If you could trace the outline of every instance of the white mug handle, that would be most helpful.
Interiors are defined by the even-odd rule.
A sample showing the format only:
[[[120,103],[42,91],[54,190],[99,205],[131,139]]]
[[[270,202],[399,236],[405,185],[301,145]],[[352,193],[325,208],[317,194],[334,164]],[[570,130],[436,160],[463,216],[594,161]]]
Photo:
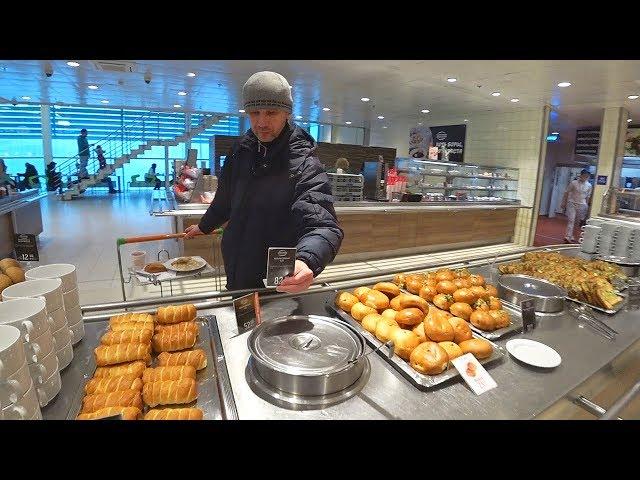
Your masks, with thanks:
[[[43,364],[37,362],[36,367],[39,372],[39,374],[35,380],[36,380],[38,384],[43,384],[44,382],[44,378],[48,378],[46,376],[47,371]]]
[[[31,334],[34,330],[35,329],[33,324],[30,320],[26,320],[22,322],[22,326],[24,327],[25,333],[25,339],[28,343],[30,340],[30,336]]]
[[[9,409],[12,411],[18,414],[20,419],[22,420],[27,419],[27,412],[26,408],[20,405],[11,405],[13,406]]]

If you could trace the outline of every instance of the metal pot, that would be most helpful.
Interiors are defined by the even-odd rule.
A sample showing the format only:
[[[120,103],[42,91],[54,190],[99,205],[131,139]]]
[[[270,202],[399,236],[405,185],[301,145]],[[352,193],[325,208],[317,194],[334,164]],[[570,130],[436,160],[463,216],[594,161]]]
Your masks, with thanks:
[[[565,299],[567,293],[564,289],[548,281],[524,275],[517,275],[502,275],[498,282],[498,292],[500,297],[508,302],[518,305],[524,300],[534,298],[535,312],[550,313],[554,313],[564,311]]]
[[[366,361],[364,357],[365,341],[359,332],[344,322],[328,317],[312,315],[296,315],[277,318],[263,322],[253,330],[248,339],[248,347],[257,372],[263,380],[279,390],[296,395],[311,396],[326,396],[346,389],[358,381],[363,372]]]
[[[623,273],[629,277],[638,277],[640,270],[640,262],[630,257],[625,257],[609,255],[599,255],[595,257],[596,260],[600,260],[618,265],[621,269]]]

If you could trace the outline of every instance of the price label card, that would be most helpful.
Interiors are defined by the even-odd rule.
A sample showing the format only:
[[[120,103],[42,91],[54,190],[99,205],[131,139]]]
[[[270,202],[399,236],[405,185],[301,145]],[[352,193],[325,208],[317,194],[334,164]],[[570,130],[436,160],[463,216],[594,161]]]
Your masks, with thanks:
[[[529,299],[521,302],[521,307],[523,326],[523,331],[527,331],[534,328],[536,323],[534,299]]]
[[[467,353],[451,361],[454,366],[458,371],[472,390],[478,395],[497,387],[497,384],[475,357],[471,353]]]
[[[265,287],[275,287],[279,285],[285,277],[293,274],[295,270],[295,262],[297,249],[286,247],[281,248],[273,247],[268,248],[268,254]]]
[[[35,235],[31,234],[14,234],[14,245],[17,261],[39,261],[39,254]]]
[[[253,328],[261,323],[261,314],[259,296],[257,292],[255,292],[233,300],[237,324],[239,333],[243,333]]]

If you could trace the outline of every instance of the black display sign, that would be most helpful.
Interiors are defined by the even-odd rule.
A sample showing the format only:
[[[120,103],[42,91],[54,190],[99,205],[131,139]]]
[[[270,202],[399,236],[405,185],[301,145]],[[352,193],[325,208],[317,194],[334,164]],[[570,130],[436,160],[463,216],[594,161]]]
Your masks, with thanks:
[[[234,300],[234,307],[238,328],[238,332],[241,334],[253,328],[261,323],[261,314],[259,296],[257,291]]]
[[[447,159],[443,158],[439,160],[446,160],[454,162],[463,162],[464,158],[464,146],[466,134],[466,127],[465,123],[460,125],[436,126],[431,126],[430,128],[432,136],[432,144],[440,149],[444,145],[449,154]]]
[[[536,317],[535,316],[535,303],[534,299],[529,299],[521,302],[521,310],[523,325],[523,331],[527,331],[531,329],[535,328]]]
[[[270,247],[268,250],[267,269],[266,274],[266,287],[275,287],[279,285],[285,277],[293,274],[295,270],[295,264],[297,249],[288,247]]]
[[[31,234],[15,234],[14,239],[14,247],[17,260],[22,261],[39,261],[39,254],[35,235]]]
[[[604,175],[598,175],[597,178],[597,185],[607,185],[608,176]]]
[[[584,129],[576,131],[575,154],[590,155],[598,156],[598,154],[600,135],[600,130],[596,128],[594,129]]]

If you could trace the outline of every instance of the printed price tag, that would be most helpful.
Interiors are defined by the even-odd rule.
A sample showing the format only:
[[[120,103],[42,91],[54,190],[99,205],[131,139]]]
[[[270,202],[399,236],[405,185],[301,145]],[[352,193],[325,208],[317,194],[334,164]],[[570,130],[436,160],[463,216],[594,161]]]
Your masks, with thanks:
[[[259,296],[257,292],[255,292],[233,300],[237,324],[239,333],[243,333],[253,328],[261,323],[261,316]]]
[[[30,262],[33,261],[39,261],[39,254],[35,235],[31,234],[14,234],[14,247],[17,260]]]
[[[293,274],[295,270],[295,262],[297,249],[286,247],[281,248],[275,247],[270,247],[268,250],[268,254],[265,287],[276,287],[281,283],[284,278]]]
[[[521,307],[523,326],[523,331],[527,331],[535,328],[536,324],[535,310],[534,299],[529,299],[521,302]]]
[[[451,361],[451,362],[461,375],[472,390],[478,395],[497,387],[497,384],[475,357],[471,353],[467,353]]]

